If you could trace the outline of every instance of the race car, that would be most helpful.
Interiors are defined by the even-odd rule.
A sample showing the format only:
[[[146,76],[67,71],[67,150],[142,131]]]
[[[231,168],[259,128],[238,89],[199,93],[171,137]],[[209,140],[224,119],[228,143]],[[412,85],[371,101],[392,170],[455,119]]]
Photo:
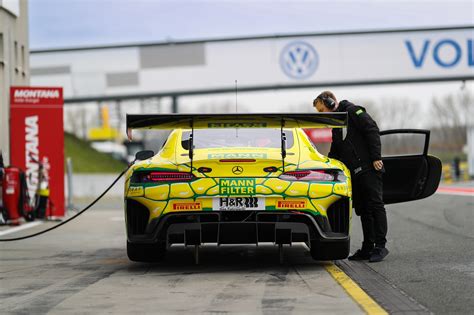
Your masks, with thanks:
[[[344,113],[292,114],[221,114],[127,115],[127,132],[131,140],[133,129],[168,129],[172,130],[164,145],[156,155],[151,150],[137,153],[137,160],[126,173],[125,188],[125,212],[127,235],[127,253],[130,260],[146,262],[156,261],[163,258],[167,249],[175,243],[194,247],[197,262],[199,246],[205,244],[248,244],[271,243],[279,246],[281,252],[283,245],[302,241],[309,247],[311,255],[315,260],[332,260],[346,258],[349,253],[352,206],[351,173],[343,163],[320,154],[301,128],[345,128],[348,116]],[[417,173],[419,178],[414,179],[416,186],[409,192],[395,189],[403,183],[388,183],[388,202],[398,202],[423,198],[433,193],[437,189],[436,175],[437,159],[424,154],[421,158],[426,171]],[[386,160],[387,174],[398,173],[397,168],[404,167],[403,157],[396,159]],[[409,167],[421,167],[417,158],[411,157]],[[395,174],[396,181],[401,178]]]

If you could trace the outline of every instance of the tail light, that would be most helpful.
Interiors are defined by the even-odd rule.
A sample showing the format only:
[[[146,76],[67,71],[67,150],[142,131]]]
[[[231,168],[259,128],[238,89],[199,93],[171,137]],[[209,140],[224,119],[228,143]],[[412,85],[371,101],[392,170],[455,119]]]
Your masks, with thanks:
[[[324,170],[318,169],[320,170],[302,170],[286,172],[279,176],[280,179],[294,181],[341,181],[341,182],[346,180],[346,176],[344,174],[341,170]]]
[[[132,175],[131,182],[134,183],[143,183],[166,182],[175,182],[190,181],[195,178],[193,174],[185,172],[158,172],[160,171],[145,172],[136,172]]]

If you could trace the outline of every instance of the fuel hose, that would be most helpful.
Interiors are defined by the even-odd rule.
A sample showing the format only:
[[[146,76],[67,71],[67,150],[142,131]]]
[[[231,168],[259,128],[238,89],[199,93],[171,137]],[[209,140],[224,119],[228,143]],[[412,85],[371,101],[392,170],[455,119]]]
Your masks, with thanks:
[[[106,190],[87,206],[73,216],[64,221],[63,221],[56,225],[49,228],[36,233],[19,237],[3,239],[0,239],[0,242],[4,242],[17,241],[32,238],[46,233],[58,228],[63,225],[71,221],[79,216],[88,210],[102,198],[117,182],[127,171],[133,164],[133,161],[127,168],[123,170],[117,178],[113,181],[111,185],[105,189]]]

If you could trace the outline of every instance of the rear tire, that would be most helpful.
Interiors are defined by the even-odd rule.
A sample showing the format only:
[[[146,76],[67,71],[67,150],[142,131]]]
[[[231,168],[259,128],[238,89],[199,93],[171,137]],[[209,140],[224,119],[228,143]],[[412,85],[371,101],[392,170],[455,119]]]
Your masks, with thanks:
[[[160,243],[150,244],[131,243],[127,241],[127,253],[128,257],[131,261],[140,262],[157,262],[163,260],[165,256],[166,250],[165,245]]]

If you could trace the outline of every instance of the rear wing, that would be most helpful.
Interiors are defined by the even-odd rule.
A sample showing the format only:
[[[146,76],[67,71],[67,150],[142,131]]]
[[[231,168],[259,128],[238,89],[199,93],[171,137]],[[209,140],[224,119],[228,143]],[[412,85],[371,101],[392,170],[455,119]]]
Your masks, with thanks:
[[[189,138],[189,157],[191,165],[190,170],[193,171],[193,164],[194,148],[193,143],[194,129],[229,128],[279,128],[281,135],[281,150],[283,173],[285,169],[286,145],[286,136],[283,128],[342,128],[347,126],[347,113],[280,113],[276,114],[266,113],[261,114],[249,113],[227,113],[225,114],[169,114],[127,115],[126,119],[127,129],[127,137],[132,140],[132,129],[192,129]]]
[[[342,128],[347,126],[347,113],[262,113],[258,114],[254,113],[227,113],[225,114],[142,114],[134,115],[128,114],[126,118],[127,132],[130,138],[132,129],[198,129],[221,128],[279,128],[284,127],[289,128],[293,127],[308,128]]]

